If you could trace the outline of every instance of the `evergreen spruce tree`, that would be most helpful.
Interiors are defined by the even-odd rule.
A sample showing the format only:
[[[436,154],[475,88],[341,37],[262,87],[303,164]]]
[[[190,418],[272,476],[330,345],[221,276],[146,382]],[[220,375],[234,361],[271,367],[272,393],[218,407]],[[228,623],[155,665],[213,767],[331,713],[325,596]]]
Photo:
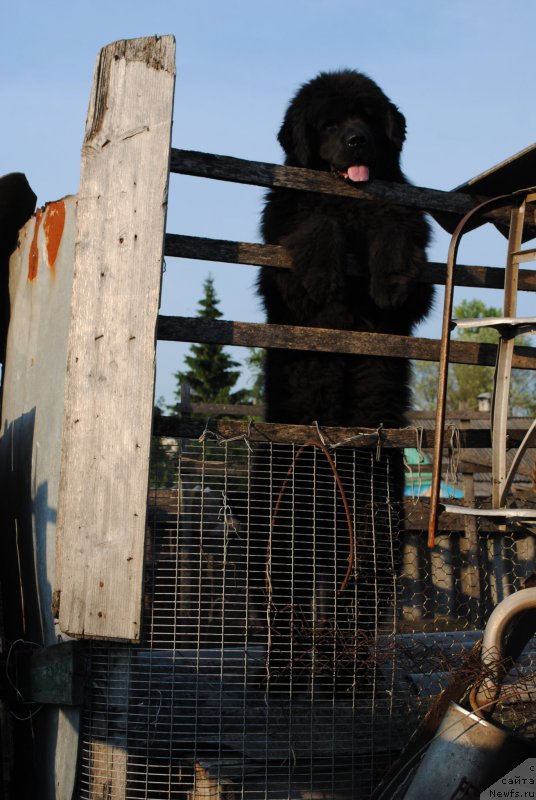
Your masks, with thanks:
[[[222,345],[207,343],[195,344],[190,347],[190,354],[183,359],[187,369],[178,371],[174,375],[177,381],[176,400],[180,402],[180,382],[186,382],[190,385],[192,402],[236,404],[250,402],[250,394],[246,389],[232,391],[240,375],[239,363],[232,359]],[[213,276],[209,275],[204,284],[204,293],[198,305],[198,316],[207,320],[217,320],[223,316],[218,306],[219,300],[215,290]],[[169,410],[176,414],[176,409],[173,405]]]

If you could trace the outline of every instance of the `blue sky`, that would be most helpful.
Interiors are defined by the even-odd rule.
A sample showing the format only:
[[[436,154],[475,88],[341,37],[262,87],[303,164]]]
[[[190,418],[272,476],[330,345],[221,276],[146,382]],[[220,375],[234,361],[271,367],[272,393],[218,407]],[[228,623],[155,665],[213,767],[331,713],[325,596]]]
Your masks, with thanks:
[[[300,84],[324,69],[357,68],[376,80],[407,117],[408,137],[403,158],[404,170],[414,184],[449,190],[534,142],[536,127],[533,44],[536,16],[535,0],[449,0],[445,2],[422,0],[185,0],[181,1],[95,0],[90,3],[29,1],[4,5],[0,35],[0,99],[3,111],[0,138],[0,174],[17,170],[25,172],[41,204],[78,190],[81,145],[94,64],[99,48],[117,39],[156,34],[174,34],[177,41],[177,77],[173,137],[173,146],[279,163],[283,157],[275,138],[288,100]],[[172,175],[167,229],[171,232],[257,242],[262,190]],[[161,313],[194,316],[205,278],[212,272],[224,317],[245,321],[263,321],[254,289],[254,268],[167,259]],[[459,258],[464,263],[501,265],[504,257],[503,239],[489,226],[467,237]],[[171,401],[174,385],[173,375],[187,347],[167,342],[159,345],[156,395]],[[429,255],[432,260],[445,261],[449,238],[437,228]],[[436,310],[418,332],[421,336],[439,336],[440,294]],[[501,300],[494,292],[482,292],[484,302],[497,305]],[[535,313],[525,298],[519,313]],[[458,292],[456,299],[472,294]]]

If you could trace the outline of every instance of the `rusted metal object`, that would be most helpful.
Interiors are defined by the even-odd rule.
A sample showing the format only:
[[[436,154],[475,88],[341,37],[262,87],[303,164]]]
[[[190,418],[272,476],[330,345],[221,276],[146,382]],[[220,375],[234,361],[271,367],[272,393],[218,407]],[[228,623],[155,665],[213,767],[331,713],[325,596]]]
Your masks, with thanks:
[[[451,330],[453,326],[452,313],[455,265],[461,237],[474,226],[474,219],[493,209],[511,206],[511,219],[504,287],[504,318],[491,321],[465,320],[464,327],[495,326],[501,335],[498,353],[492,415],[492,433],[493,509],[501,509],[504,503],[506,483],[511,483],[512,476],[506,474],[506,433],[510,379],[515,336],[520,332],[534,330],[534,318],[518,320],[514,319],[517,297],[517,278],[519,262],[534,258],[533,250],[521,251],[526,204],[535,202],[534,188],[530,188],[486,201],[468,213],[457,225],[451,240],[447,263],[438,384],[438,397],[436,417],[431,496],[431,506],[428,533],[428,546],[434,547],[439,509],[439,496],[446,410],[446,400]],[[457,513],[464,513],[464,508],[456,507]]]
[[[454,286],[454,271],[460,242],[464,233],[469,227],[474,217],[481,215],[488,209],[508,205],[511,201],[511,194],[486,201],[470,211],[460,221],[456,227],[449,246],[446,275],[443,312],[438,382],[437,407],[435,425],[435,437],[433,455],[433,463],[430,518],[428,532],[428,547],[434,547],[439,509],[439,494],[441,478],[441,467],[446,411],[446,402],[451,326]]]

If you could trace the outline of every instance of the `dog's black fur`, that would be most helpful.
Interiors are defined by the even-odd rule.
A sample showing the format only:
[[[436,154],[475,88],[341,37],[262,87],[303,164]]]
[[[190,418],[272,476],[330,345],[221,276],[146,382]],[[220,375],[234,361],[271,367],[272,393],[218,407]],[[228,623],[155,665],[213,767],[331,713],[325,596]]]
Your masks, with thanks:
[[[292,270],[262,268],[258,285],[269,323],[274,323],[409,335],[432,306],[433,288],[417,281],[425,261],[430,229],[422,213],[371,199],[351,198],[281,189],[269,192],[261,223],[265,243],[284,245],[293,259]],[[400,155],[405,136],[405,118],[373,81],[358,72],[347,70],[321,74],[300,89],[287,110],[278,138],[286,154],[286,165],[347,174],[351,165],[367,166],[370,180],[407,182],[400,168]],[[377,427],[381,422],[386,427],[403,426],[409,402],[409,363],[402,359],[379,358],[271,350],[266,353],[265,383],[266,421],[287,423]],[[348,256],[358,272],[358,276],[347,274]]]
[[[292,257],[292,269],[262,268],[257,286],[270,323],[408,335],[432,306],[433,288],[419,281],[429,237],[429,227],[422,213],[376,200],[276,189],[268,193],[262,220],[262,233],[266,243],[283,245]],[[294,464],[290,448],[281,447],[273,454],[274,484],[269,504],[276,508],[279,488],[290,467],[295,487],[285,489],[284,505],[271,526],[271,542],[279,557],[271,567],[272,643],[280,641],[280,652],[272,650],[270,666],[283,672],[291,646],[297,654],[296,618],[311,619],[312,604],[316,606],[317,619],[322,619],[321,603],[311,595],[311,584],[341,586],[348,563],[348,529],[339,494],[329,489],[333,477],[323,456],[310,454]],[[278,135],[289,165],[337,173],[340,179],[406,182],[400,166],[400,155],[405,136],[405,118],[372,80],[357,72],[348,70],[321,74],[301,88],[291,102]],[[265,382],[266,421],[329,426],[403,427],[409,402],[409,361],[398,358],[330,354],[288,350],[266,351]],[[353,502],[351,511],[356,533],[356,552],[351,587],[337,602],[337,628],[341,629],[342,614],[357,613],[359,628],[366,631],[380,606],[389,604],[395,558],[386,541],[377,547],[376,537],[381,517],[388,526],[389,506],[393,504],[392,522],[402,497],[403,471],[400,452],[363,469],[365,483],[358,484],[353,451],[337,450],[337,468]],[[360,463],[367,464],[365,454],[359,455]],[[318,487],[313,498],[313,479]]]

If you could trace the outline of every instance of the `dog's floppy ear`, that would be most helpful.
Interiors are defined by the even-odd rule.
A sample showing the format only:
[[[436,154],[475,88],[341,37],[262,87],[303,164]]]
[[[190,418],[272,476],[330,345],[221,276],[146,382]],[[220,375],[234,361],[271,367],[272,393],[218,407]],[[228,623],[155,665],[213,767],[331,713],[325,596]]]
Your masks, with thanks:
[[[292,165],[305,167],[310,164],[311,154],[306,122],[303,113],[299,113],[293,105],[287,111],[281,127],[278,134],[278,140]]]
[[[397,147],[400,150],[406,137],[406,121],[404,116],[394,104],[390,102],[387,109],[386,132],[389,138]]]

